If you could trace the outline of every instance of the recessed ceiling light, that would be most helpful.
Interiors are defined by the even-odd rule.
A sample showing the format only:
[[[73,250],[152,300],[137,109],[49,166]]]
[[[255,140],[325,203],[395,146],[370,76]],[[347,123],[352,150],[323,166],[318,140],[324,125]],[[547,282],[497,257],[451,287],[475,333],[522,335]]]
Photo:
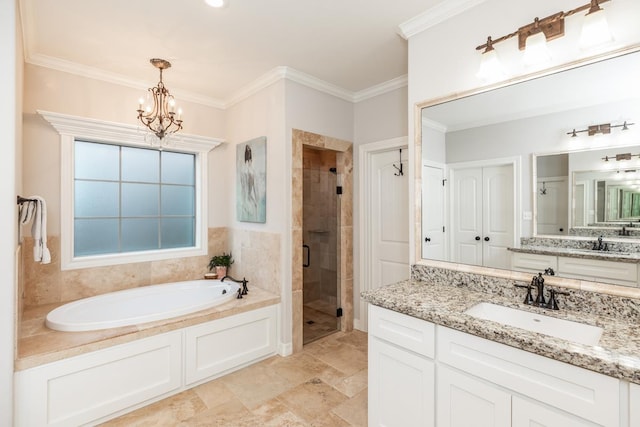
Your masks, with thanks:
[[[227,7],[228,5],[229,0],[205,0],[205,3],[212,7],[216,8],[220,8]]]

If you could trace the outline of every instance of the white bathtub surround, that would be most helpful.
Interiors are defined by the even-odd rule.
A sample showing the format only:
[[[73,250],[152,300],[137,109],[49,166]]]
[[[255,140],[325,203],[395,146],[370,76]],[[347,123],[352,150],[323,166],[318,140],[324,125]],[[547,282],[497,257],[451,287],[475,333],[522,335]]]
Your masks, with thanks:
[[[277,347],[277,304],[171,331],[17,372],[16,377],[16,426],[72,426],[88,424],[94,425],[231,372],[275,354]]]
[[[146,323],[158,320],[167,319],[203,310],[226,302],[236,298],[239,285],[233,282],[223,283],[218,280],[204,280],[198,280],[147,286],[110,293],[82,299],[64,305],[53,310],[47,315],[45,325],[51,329],[69,332],[100,330]]]

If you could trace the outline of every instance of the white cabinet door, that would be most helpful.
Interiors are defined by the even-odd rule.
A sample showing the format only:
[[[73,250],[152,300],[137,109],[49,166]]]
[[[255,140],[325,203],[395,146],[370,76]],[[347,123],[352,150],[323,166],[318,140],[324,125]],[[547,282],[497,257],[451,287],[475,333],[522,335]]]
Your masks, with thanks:
[[[369,357],[368,418],[369,426],[402,427],[434,427],[434,365],[433,361],[373,337],[369,337]]]
[[[635,384],[631,383],[630,386],[630,400],[629,404],[630,410],[630,426],[640,426],[640,385]]]
[[[515,396],[512,398],[512,427],[594,427],[598,425],[578,418],[573,416],[528,400]]]
[[[511,425],[511,398],[510,394],[471,376],[454,370],[440,363],[438,367],[437,390],[437,427],[505,427]]]

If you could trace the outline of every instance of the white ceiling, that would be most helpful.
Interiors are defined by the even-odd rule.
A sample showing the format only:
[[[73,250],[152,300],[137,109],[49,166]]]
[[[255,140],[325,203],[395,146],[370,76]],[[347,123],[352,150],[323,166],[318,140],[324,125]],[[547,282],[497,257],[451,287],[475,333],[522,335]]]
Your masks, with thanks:
[[[401,79],[407,74],[407,42],[397,33],[399,25],[445,0],[232,0],[226,9],[213,9],[201,0],[172,1],[168,0],[21,0],[20,4],[25,42],[25,54],[27,62],[138,86],[152,86],[158,81],[158,72],[148,62],[150,58],[157,57],[169,60],[173,67],[164,73],[165,84],[176,96],[181,92],[213,105],[225,105],[244,88],[278,67],[290,67],[289,72],[301,72],[354,94],[395,79]]]

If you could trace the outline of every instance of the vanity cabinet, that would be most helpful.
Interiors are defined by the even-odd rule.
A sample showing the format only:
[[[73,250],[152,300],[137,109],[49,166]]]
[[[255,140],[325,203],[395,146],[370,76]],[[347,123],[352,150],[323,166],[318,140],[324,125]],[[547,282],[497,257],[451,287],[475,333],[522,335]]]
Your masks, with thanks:
[[[640,414],[631,412],[629,425],[621,414],[621,380],[502,344],[375,306],[370,305],[369,358],[369,420],[371,426],[409,426],[414,425],[446,427],[559,426],[636,426]],[[640,386],[631,385],[630,397],[640,401]]]
[[[632,263],[593,259],[578,258],[562,256],[538,254],[532,254],[520,252],[512,252],[511,257],[511,269],[536,274],[543,271],[548,268],[552,268],[556,274],[566,278],[581,279],[600,281],[628,286],[637,286],[638,282],[638,263]]]
[[[369,306],[369,323],[368,410],[368,426],[405,427],[417,426],[426,427],[434,427],[434,325],[430,323],[375,306]]]
[[[472,376],[457,371],[445,365],[439,365],[437,376],[437,426],[462,427],[474,426],[479,427],[506,427],[511,425],[511,398],[510,394]]]

